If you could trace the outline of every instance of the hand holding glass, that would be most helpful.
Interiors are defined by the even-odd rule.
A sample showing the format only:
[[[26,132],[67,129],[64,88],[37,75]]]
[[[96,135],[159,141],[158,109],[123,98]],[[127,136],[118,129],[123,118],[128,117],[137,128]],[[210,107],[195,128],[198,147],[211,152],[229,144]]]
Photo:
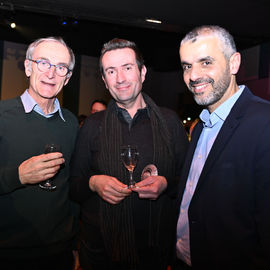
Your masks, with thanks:
[[[130,177],[129,181],[128,188],[132,188],[135,187],[135,182],[133,179],[133,172],[138,160],[139,153],[138,152],[136,146],[126,145],[128,146],[122,146],[121,149],[121,158],[124,165],[129,172],[130,173]]]
[[[54,143],[50,144],[47,144],[45,147],[44,153],[46,154],[48,153],[57,152],[61,152],[61,146],[56,144],[52,144]],[[54,185],[52,179],[48,179],[39,184],[40,188],[47,190],[54,190],[56,187],[56,185]]]

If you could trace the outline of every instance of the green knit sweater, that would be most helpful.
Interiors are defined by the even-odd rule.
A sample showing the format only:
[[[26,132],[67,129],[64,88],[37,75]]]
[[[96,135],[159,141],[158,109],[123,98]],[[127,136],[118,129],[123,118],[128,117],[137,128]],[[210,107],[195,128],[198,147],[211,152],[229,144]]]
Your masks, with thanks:
[[[62,109],[63,114],[65,121],[63,121],[57,112],[52,118],[46,118],[33,111],[30,113],[25,113],[20,97],[13,99],[4,101],[0,101],[0,258],[21,258],[31,258],[53,254],[64,251],[71,248],[72,241],[78,229],[78,206],[69,200],[68,196],[69,182],[68,184],[69,172],[69,165],[75,142],[78,129],[78,122],[74,115],[66,109]],[[65,160],[65,165],[61,168],[59,173],[55,176],[54,182],[58,187],[53,191],[46,191],[41,189],[38,184],[32,185],[22,185],[19,180],[18,173],[18,166],[25,160],[29,158],[43,153],[45,144],[50,142],[60,144]]]

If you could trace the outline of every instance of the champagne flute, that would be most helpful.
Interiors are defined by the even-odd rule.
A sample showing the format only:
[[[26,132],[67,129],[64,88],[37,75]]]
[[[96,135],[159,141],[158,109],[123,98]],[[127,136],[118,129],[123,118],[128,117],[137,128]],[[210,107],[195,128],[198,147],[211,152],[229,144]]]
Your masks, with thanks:
[[[55,152],[61,152],[61,146],[53,143],[50,143],[45,145],[45,149],[44,152],[45,154]],[[56,187],[57,186],[53,184],[53,179],[51,178],[44,181],[39,184],[39,187],[45,190],[54,190]]]
[[[135,146],[128,145],[126,146],[122,146],[121,149],[121,159],[124,165],[129,172],[130,176],[128,187],[128,188],[132,188],[135,187],[135,182],[133,179],[133,172],[138,160],[139,152],[138,154],[137,147]]]

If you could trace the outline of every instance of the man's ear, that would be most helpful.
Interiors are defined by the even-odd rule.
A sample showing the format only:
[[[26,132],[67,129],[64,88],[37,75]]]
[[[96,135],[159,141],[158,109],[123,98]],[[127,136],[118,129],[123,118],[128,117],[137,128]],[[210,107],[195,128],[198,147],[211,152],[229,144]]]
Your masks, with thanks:
[[[68,83],[72,75],[72,74],[71,70],[66,76],[64,84],[64,86]]]
[[[102,75],[102,79],[104,83],[106,88],[108,89],[108,85],[107,85],[105,77]]]
[[[31,76],[32,72],[32,64],[27,58],[24,62],[25,72],[26,76],[29,77]]]
[[[144,82],[147,71],[147,69],[145,65],[143,65],[141,71],[141,78],[142,84]]]
[[[232,75],[236,75],[240,67],[241,61],[241,56],[239,52],[237,52],[233,54],[230,58],[230,71]]]

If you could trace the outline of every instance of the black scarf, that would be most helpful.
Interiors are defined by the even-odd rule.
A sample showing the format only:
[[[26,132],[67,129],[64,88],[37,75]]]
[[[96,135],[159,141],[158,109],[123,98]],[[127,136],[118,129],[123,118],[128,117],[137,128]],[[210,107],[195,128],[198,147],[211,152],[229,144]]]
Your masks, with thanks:
[[[116,205],[112,205],[101,199],[100,200],[100,211],[101,229],[107,251],[112,261],[127,264],[131,267],[128,269],[136,269],[137,259],[134,231],[133,216],[132,212],[133,206],[133,198],[138,194],[133,194],[126,198],[120,203]],[[115,105],[115,101],[112,100],[108,105],[105,114],[104,119],[101,125],[100,140],[101,144],[100,147],[101,151],[98,157],[98,163],[100,171],[107,175],[113,176],[127,185],[128,179],[127,171],[120,160],[120,149],[122,142],[122,137],[121,133],[122,127],[117,115]],[[149,111],[152,129],[154,150],[153,157],[153,164],[158,164],[160,175],[165,175],[168,182],[170,176],[174,175],[175,168],[174,167],[172,146],[170,144],[170,135],[165,121],[157,105],[146,94],[142,94]],[[149,246],[158,246],[159,224],[159,215],[152,213],[160,213],[162,205],[158,200],[153,201],[149,200],[150,213]]]

